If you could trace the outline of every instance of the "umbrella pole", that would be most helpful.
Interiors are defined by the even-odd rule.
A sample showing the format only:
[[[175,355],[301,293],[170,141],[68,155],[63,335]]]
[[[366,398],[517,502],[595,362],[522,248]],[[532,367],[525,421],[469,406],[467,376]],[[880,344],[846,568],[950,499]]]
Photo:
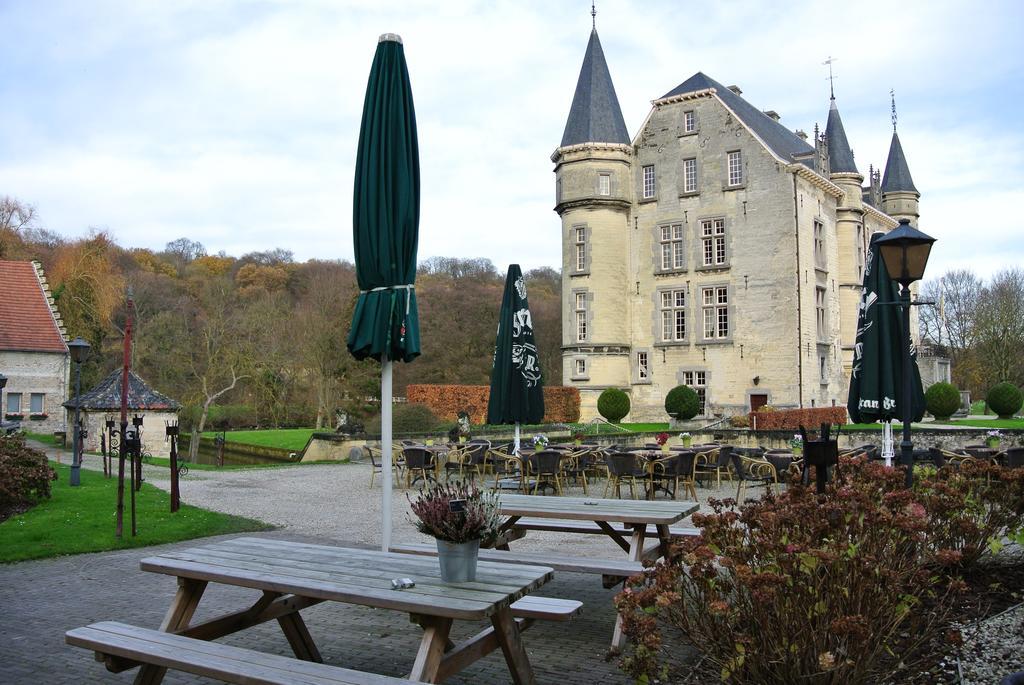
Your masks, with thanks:
[[[381,424],[382,470],[382,551],[389,552],[392,530],[392,455],[392,380],[393,362],[382,357],[381,394]]]
[[[892,427],[892,423],[890,419],[884,423],[883,434],[883,442],[882,455],[885,461],[885,466],[891,467],[894,454],[894,445]]]
[[[514,454],[518,455],[520,450],[520,423],[516,421],[515,425],[514,444]]]

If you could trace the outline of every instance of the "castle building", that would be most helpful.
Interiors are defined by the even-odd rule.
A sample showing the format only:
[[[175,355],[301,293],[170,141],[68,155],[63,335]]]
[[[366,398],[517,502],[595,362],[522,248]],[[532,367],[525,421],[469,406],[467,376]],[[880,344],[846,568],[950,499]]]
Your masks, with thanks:
[[[657,99],[635,136],[630,139],[596,29],[591,33],[561,143],[552,156],[556,181],[556,207],[562,230],[563,379],[580,390],[582,419],[597,417],[596,400],[603,389],[617,387],[631,394],[631,421],[665,420],[664,397],[680,383],[693,387],[702,399],[704,417],[739,414],[769,403],[779,408],[846,405],[865,255],[872,232],[892,230],[903,216],[917,226],[919,201],[895,128],[883,179],[872,167],[867,184],[855,161],[833,96],[824,133],[808,137],[783,127],[776,112],[759,110],[743,98],[739,87],[726,87],[699,71]]]

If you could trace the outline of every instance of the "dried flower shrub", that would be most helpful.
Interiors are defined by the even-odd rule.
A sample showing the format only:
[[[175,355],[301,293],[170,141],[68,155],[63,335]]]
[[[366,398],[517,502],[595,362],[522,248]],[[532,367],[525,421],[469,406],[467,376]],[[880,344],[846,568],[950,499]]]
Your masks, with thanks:
[[[479,539],[483,545],[494,541],[497,537],[501,521],[499,500],[496,493],[481,490],[474,485],[464,482],[450,484],[433,483],[422,489],[416,499],[409,498],[415,519],[410,519],[420,532],[451,543],[463,543]],[[453,512],[451,504],[452,500],[465,500],[463,510]]]
[[[48,464],[47,458],[43,452],[26,446],[23,436],[18,435],[0,436],[0,520],[3,520],[4,513],[22,509],[50,496],[51,481],[56,479],[56,473]]]

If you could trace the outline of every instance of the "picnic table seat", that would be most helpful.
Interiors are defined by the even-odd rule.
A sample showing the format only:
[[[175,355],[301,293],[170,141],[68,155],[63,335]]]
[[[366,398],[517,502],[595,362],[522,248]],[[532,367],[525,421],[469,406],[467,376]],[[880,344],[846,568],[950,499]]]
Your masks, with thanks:
[[[106,621],[67,631],[65,638],[68,644],[96,651],[97,657],[125,659],[241,685],[292,685],[297,682],[306,685],[407,685],[412,682],[422,682],[365,672],[246,649],[116,622]]]
[[[591,534],[599,534],[604,532],[596,522],[583,520],[549,519],[530,517],[522,517],[512,525],[514,529]],[[672,525],[669,529],[671,537],[695,537],[700,535],[700,529],[692,526]],[[623,523],[610,522],[609,524],[616,533],[627,535],[632,533],[634,529]]]

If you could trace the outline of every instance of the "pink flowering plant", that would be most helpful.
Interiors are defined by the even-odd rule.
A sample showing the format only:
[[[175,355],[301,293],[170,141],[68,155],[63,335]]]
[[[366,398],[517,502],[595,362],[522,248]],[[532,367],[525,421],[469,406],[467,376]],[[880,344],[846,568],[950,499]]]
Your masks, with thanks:
[[[496,539],[501,522],[500,505],[496,493],[480,490],[476,485],[460,481],[452,484],[432,483],[420,490],[419,495],[414,499],[408,496],[415,519],[409,518],[419,531],[441,540],[456,544],[478,540],[486,544]]]
[[[669,434],[665,432],[661,432],[656,435],[655,440],[659,446],[664,446],[667,442],[669,438]]]

